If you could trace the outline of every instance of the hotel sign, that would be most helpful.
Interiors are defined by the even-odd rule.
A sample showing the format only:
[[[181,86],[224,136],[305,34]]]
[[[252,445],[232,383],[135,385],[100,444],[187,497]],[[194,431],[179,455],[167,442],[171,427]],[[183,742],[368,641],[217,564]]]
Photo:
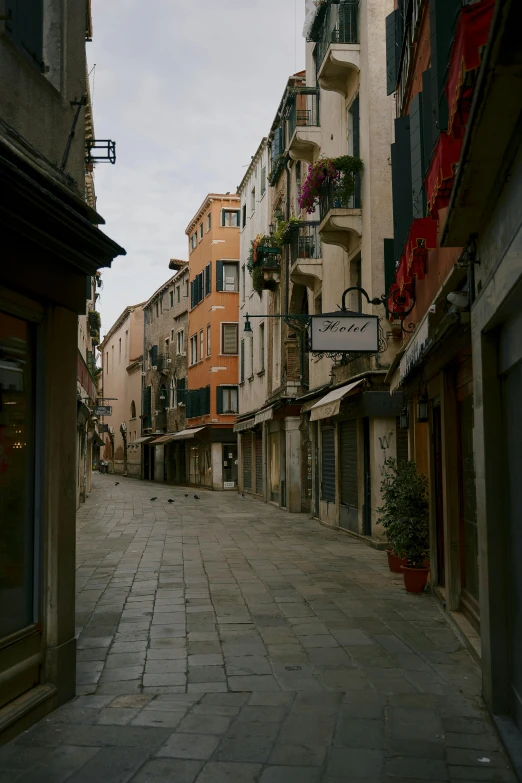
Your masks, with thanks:
[[[112,410],[113,412],[112,406],[95,406],[94,409],[94,415],[98,417],[103,416],[112,416]]]
[[[377,353],[379,349],[379,320],[378,316],[341,311],[311,317],[311,350],[315,353],[324,353],[360,352]]]

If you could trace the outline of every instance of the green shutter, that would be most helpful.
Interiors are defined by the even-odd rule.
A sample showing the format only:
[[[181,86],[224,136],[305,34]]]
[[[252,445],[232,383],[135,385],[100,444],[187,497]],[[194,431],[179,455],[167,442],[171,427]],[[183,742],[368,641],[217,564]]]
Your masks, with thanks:
[[[86,278],[86,300],[89,301],[92,299],[92,279],[89,275]]]
[[[7,18],[6,29],[12,38],[41,68],[43,64],[43,0],[7,0],[5,7]]]
[[[423,84],[421,107],[422,129],[424,174],[425,176],[430,165],[436,138],[439,134],[436,126],[432,103],[432,95],[431,91],[432,85],[432,81],[431,68],[422,73],[422,86]]]
[[[385,285],[385,292],[387,295],[394,281],[396,268],[394,252],[394,239],[385,238],[383,241],[384,245],[384,263]]]
[[[223,292],[223,261],[216,261],[216,291]]]
[[[391,147],[392,171],[392,188],[395,258],[398,263],[403,250],[413,218],[410,139],[410,116],[406,116],[395,119],[395,142]]]
[[[462,5],[461,0],[430,0],[429,6],[430,18],[430,42],[432,89],[432,107],[438,130],[442,131],[447,129],[448,121],[448,108],[444,89],[451,48],[458,17]]]
[[[211,282],[212,284],[212,266],[210,262],[206,267],[205,272],[205,295],[210,295],[212,288]]]
[[[223,387],[218,386],[216,390],[217,414],[223,414]]]
[[[204,414],[208,415],[209,413],[210,415],[211,399],[211,388],[209,384],[205,389],[205,393],[204,400],[205,404],[204,409]]]
[[[154,345],[151,349],[151,363],[153,366],[157,366],[158,362],[158,345]]]
[[[240,355],[240,372],[241,382],[244,382],[245,378],[245,349],[244,340],[241,340]]]
[[[412,210],[413,218],[421,218],[425,216],[426,212],[426,199],[423,178],[424,180],[424,170],[422,128],[422,93],[419,93],[412,98],[410,105],[410,144],[411,166],[412,190]]]
[[[187,419],[192,418],[193,414],[192,412],[193,406],[193,391],[187,391],[185,397],[185,410]]]
[[[397,74],[399,54],[399,42],[396,38],[397,28],[397,16],[401,12],[397,9],[386,17],[385,23],[386,39],[386,66],[387,96],[395,92],[397,83]]]
[[[353,133],[353,157],[360,157],[360,114],[359,95],[357,95],[350,108],[350,111],[352,115]]]

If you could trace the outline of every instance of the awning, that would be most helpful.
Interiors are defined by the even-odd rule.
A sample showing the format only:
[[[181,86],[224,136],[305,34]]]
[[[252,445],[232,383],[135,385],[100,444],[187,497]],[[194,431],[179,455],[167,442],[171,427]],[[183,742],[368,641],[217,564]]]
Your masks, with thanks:
[[[93,432],[92,437],[92,441],[94,445],[104,446],[105,444],[104,440],[103,439],[99,434],[98,432],[94,431]]]
[[[179,432],[175,434],[171,437],[171,440],[174,441],[190,439],[194,438],[196,434],[206,429],[206,427],[198,427],[196,428],[186,429]]]
[[[255,417],[255,423],[256,425],[273,419],[274,414],[274,410],[273,406],[271,406],[257,413]]]
[[[312,409],[317,402],[317,398],[306,401],[302,404],[300,413],[302,414],[306,413]]]
[[[135,440],[129,443],[128,445],[138,445],[148,443],[154,439],[154,436],[147,436]]]
[[[342,399],[364,382],[360,380],[355,382],[333,390],[315,404],[311,409],[310,421],[315,421],[339,415]]]
[[[252,418],[239,422],[235,424],[233,429],[234,433],[239,433],[246,430],[254,428],[256,423],[255,418]]]
[[[170,433],[168,434],[160,437],[154,440],[151,445],[159,445],[166,444],[172,441],[175,437],[177,433]]]
[[[424,180],[428,205],[428,213],[437,220],[439,210],[448,206],[454,183],[455,171],[460,159],[462,148],[462,138],[456,138],[443,131],[439,136],[428,172]]]

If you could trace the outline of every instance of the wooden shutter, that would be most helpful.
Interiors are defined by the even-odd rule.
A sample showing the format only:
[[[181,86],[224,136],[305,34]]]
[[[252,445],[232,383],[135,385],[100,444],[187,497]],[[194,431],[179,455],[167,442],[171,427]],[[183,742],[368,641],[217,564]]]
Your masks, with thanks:
[[[158,345],[154,345],[151,349],[151,363],[153,366],[157,366],[158,362]]]
[[[241,343],[240,369],[240,376],[241,382],[244,382],[245,378],[245,351],[244,340],[242,340]]]
[[[206,266],[205,275],[205,295],[209,295],[210,294],[212,289],[212,284],[211,286],[212,280],[211,263],[210,263]]]
[[[424,179],[423,143],[422,134],[422,93],[417,93],[410,102],[410,145],[411,167],[412,189],[412,210],[413,218],[421,218],[425,216],[426,212],[426,197],[423,179]]]
[[[217,413],[222,415],[223,411],[223,387],[218,386],[216,389],[216,393]]]
[[[396,268],[394,252],[394,239],[385,238],[383,241],[384,245],[384,264],[385,286],[385,292],[387,295],[394,281]]]
[[[237,324],[223,324],[223,354],[237,354],[238,350],[238,329]]]
[[[428,69],[422,73],[422,90],[421,113],[422,132],[424,175],[426,174],[431,162],[435,141],[438,135],[438,131],[436,126],[432,103],[432,78],[431,69]]]
[[[223,291],[223,261],[216,261],[216,291]]]
[[[41,69],[43,65],[43,0],[8,0],[5,4],[6,15],[9,17],[6,23],[6,30],[19,45],[34,61]]]
[[[397,73],[399,54],[399,46],[400,42],[396,40],[396,33],[398,28],[397,21],[397,16],[401,12],[397,9],[386,17],[385,23],[386,39],[386,68],[387,90],[387,96],[395,92],[397,83]]]
[[[430,0],[429,4],[430,22],[430,43],[432,90],[431,94],[432,108],[439,132],[446,129],[448,124],[448,107],[444,88],[451,47],[457,20],[461,5],[461,0]]]
[[[335,446],[334,429],[331,427],[322,430],[321,471],[321,498],[329,502],[335,502],[336,497],[335,476]]]
[[[358,491],[357,440],[356,419],[348,421],[343,421],[340,425],[340,449],[341,471],[341,503],[356,508],[358,507]]]
[[[353,157],[360,157],[360,114],[359,95],[357,95],[350,108],[350,111],[352,115],[353,135]]]
[[[177,398],[178,404],[183,404],[186,400],[186,378],[179,378],[176,383],[177,391]]]
[[[144,390],[144,415],[148,417],[151,413],[152,386],[146,386]]]
[[[395,119],[395,142],[391,147],[392,169],[392,186],[393,210],[395,261],[398,262],[402,254],[403,250],[413,218],[412,201],[411,195],[412,191],[410,139],[410,116],[406,116]]]
[[[209,414],[210,414],[210,404],[211,400],[210,399],[211,389],[210,385],[209,385],[204,388],[204,397],[203,395],[204,406],[203,411],[204,415]]]
[[[193,403],[193,392],[191,391],[187,391],[185,396],[186,410],[186,418],[192,418],[193,414],[192,415]]]
[[[194,301],[194,281],[191,281],[190,284],[190,305],[191,309],[195,306]]]

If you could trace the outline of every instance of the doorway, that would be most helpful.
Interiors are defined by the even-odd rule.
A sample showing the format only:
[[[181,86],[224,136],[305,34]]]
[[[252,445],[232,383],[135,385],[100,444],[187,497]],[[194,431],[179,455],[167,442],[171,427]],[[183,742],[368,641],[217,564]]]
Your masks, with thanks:
[[[433,406],[432,413],[432,433],[433,467],[435,527],[436,559],[437,569],[437,584],[442,587],[445,587],[445,547],[444,524],[443,497],[443,477],[442,432],[441,409],[439,402]]]
[[[340,442],[339,446],[340,454],[341,488],[339,526],[353,532],[358,532],[358,469],[357,446],[357,419],[340,422]]]
[[[238,451],[237,444],[225,444],[223,447],[223,489],[232,489],[237,488],[238,482]],[[251,444],[251,435],[249,439]],[[251,451],[250,453],[250,461],[251,459]]]
[[[155,447],[144,446],[144,480],[154,481],[155,475]]]

